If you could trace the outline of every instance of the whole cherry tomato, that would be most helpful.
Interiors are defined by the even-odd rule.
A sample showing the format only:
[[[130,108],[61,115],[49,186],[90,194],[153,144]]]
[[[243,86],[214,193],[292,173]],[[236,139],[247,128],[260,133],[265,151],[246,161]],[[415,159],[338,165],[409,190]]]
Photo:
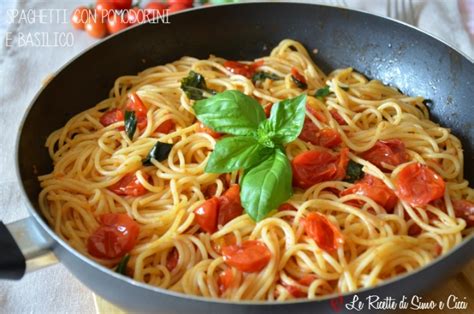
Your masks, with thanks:
[[[109,33],[116,33],[128,27],[128,24],[124,16],[119,14],[111,14],[108,18],[106,23]]]
[[[72,26],[76,29],[84,30],[85,24],[85,23],[88,19],[89,15],[93,14],[92,13],[87,7],[81,6],[74,10],[72,15],[71,16],[71,22]]]
[[[145,7],[145,14],[149,17],[154,18],[152,17],[157,17],[158,15],[162,16],[168,7],[166,4],[159,2],[149,2]]]
[[[106,36],[107,34],[107,28],[102,18],[96,14],[91,16],[86,20],[85,27],[86,32],[91,36],[97,38],[102,38]]]

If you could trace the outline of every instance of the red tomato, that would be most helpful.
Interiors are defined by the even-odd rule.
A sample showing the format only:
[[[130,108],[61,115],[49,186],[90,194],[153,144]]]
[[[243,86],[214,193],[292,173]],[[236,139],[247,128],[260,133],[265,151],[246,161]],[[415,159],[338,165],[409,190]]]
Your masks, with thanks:
[[[221,254],[222,247],[223,247],[236,244],[236,238],[234,234],[232,233],[228,233],[221,237],[214,240],[213,240],[211,244],[213,248],[217,253]]]
[[[470,201],[466,200],[454,200],[452,201],[456,217],[461,218],[465,220],[468,227],[473,227],[474,225],[474,203]]]
[[[177,265],[179,258],[179,254],[176,248],[173,248],[168,254],[166,264],[166,268],[170,271],[172,271]]]
[[[278,211],[297,211],[297,208],[296,208],[292,205],[288,203],[284,203],[282,204],[278,207]]]
[[[218,215],[217,224],[223,226],[228,222],[241,215],[242,215],[243,209],[240,198],[240,189],[238,184],[233,184],[219,199],[219,211]]]
[[[199,122],[198,125],[196,132],[201,133],[206,133],[210,135],[212,137],[216,139],[220,138],[223,135],[220,133],[215,131],[210,128],[205,126],[203,123]]]
[[[269,262],[271,258],[271,253],[264,243],[256,240],[248,240],[239,245],[235,244],[235,245],[226,246],[222,248],[222,252],[224,260],[227,264],[236,268],[240,271],[245,272],[257,272],[263,269]]]
[[[224,293],[231,285],[234,279],[233,277],[233,273],[231,268],[228,268],[223,271],[219,273],[217,282],[219,289],[220,294]]]
[[[389,188],[385,185],[383,181],[375,177],[368,174],[365,174],[363,178],[355,183],[355,184],[341,193],[342,196],[350,194],[362,195],[370,198],[383,207],[389,212],[392,212],[398,200],[398,199],[394,192]]]
[[[252,78],[252,77],[255,73],[257,68],[264,64],[262,60],[253,63],[249,65],[248,64],[244,64],[236,61],[225,61],[223,65],[231,72],[235,74],[242,75],[248,78]]]
[[[445,189],[445,183],[441,176],[440,176],[427,166],[420,163],[412,163],[401,170],[395,179],[396,193],[400,199],[404,200],[412,206],[422,206],[426,205],[432,201],[437,199],[443,197]]]
[[[120,257],[131,251],[136,244],[139,232],[139,225],[126,214],[111,214],[100,215],[99,219],[101,225],[88,239],[88,253],[97,258],[114,259]]]
[[[155,132],[167,134],[171,133],[172,130],[174,130],[176,125],[172,119],[168,119],[159,125],[155,130]]]
[[[340,154],[334,154],[324,151],[309,151],[299,154],[292,160],[293,180],[293,185],[302,188],[306,189],[318,183],[333,180],[339,180],[344,179],[348,161],[348,156],[347,158],[348,151],[347,149],[343,149]]]
[[[305,77],[299,73],[299,72],[294,66],[291,70],[291,74],[294,79],[298,81],[302,84],[306,85],[307,83]]]
[[[191,7],[183,4],[177,3],[169,6],[168,11],[169,9],[169,13],[172,13],[188,9]]]
[[[113,3],[106,0],[99,0],[96,2],[95,11],[96,15],[99,17],[104,24],[108,18],[109,17],[113,14],[114,14],[114,10],[117,9]]]
[[[118,109],[113,109],[104,113],[100,119],[100,123],[105,127],[106,127],[117,122],[125,120],[124,119],[124,115],[122,111]]]
[[[317,213],[311,211],[306,218],[304,223],[305,229],[306,234],[313,239],[321,249],[326,251],[331,252],[337,249],[343,242],[342,234],[324,215]]]
[[[271,110],[273,105],[274,104],[270,103],[268,104],[264,107],[264,111],[267,118],[269,118],[271,113]]]
[[[102,38],[106,36],[107,34],[107,29],[105,23],[103,22],[101,17],[97,15],[92,15],[94,16],[91,16],[86,20],[84,28],[89,35],[96,38]]]
[[[298,137],[302,140],[308,142],[309,142],[315,145],[318,145],[319,141],[318,136],[319,129],[307,116],[304,121],[303,127],[301,132]]]
[[[306,106],[306,110],[318,120],[323,123],[325,123],[327,122],[327,118],[322,113],[318,111],[310,105],[307,102]]]
[[[328,148],[332,148],[342,143],[341,137],[337,131],[333,129],[329,128],[325,128],[320,130],[309,118],[305,118],[303,128],[299,136],[300,139],[312,143],[313,145],[317,145]]]
[[[129,173],[116,183],[108,187],[108,189],[118,195],[129,196],[140,196],[146,194],[148,191],[141,184],[137,177],[134,173]],[[144,180],[148,180],[149,176],[145,173],[143,173]]]
[[[167,5],[165,3],[157,2],[149,2],[145,7],[145,14],[149,17],[156,17],[159,15],[163,15],[165,10],[167,9]]]
[[[219,199],[215,196],[205,201],[200,207],[194,210],[195,216],[195,221],[201,228],[203,230],[209,233],[214,233],[217,229],[217,220],[219,208]]]
[[[408,161],[408,154],[406,153],[405,146],[403,142],[397,139],[392,139],[383,141],[381,140],[377,141],[373,147],[369,150],[361,154],[361,157],[367,160],[375,165],[381,169],[386,169],[382,166],[382,162],[393,166],[397,166]]]
[[[329,128],[325,128],[321,130],[320,130],[318,135],[319,137],[319,145],[323,147],[330,148],[337,146],[342,143],[342,140],[339,133],[334,129]]]
[[[414,223],[409,227],[408,231],[408,235],[412,236],[416,236],[422,233],[422,229],[418,224]]]
[[[299,287],[293,285],[289,285],[283,284],[291,295],[296,298],[302,298],[307,296],[307,293],[302,291]],[[301,278],[297,281],[300,285],[304,286],[308,286],[316,279],[316,275],[305,275],[305,276]]]
[[[169,0],[167,1],[169,5],[179,4],[184,5],[188,7],[192,7],[194,2],[194,0]]]
[[[130,100],[127,105],[126,107],[126,111],[134,111],[137,119],[137,126],[139,130],[142,130],[146,128],[147,124],[147,109],[140,98],[139,97],[136,93],[131,93],[129,96]]]
[[[338,112],[336,109],[332,109],[331,111],[330,109],[330,113],[335,120],[336,120],[339,125],[347,125],[347,123],[344,119]]]
[[[81,6],[74,10],[72,15],[71,16],[71,23],[74,28],[77,29],[83,30],[85,26],[85,22],[87,21],[89,17],[92,13],[87,7]]]
[[[109,32],[110,33],[116,33],[122,30],[127,28],[128,26],[126,19],[122,16],[118,14],[111,14],[107,20],[106,25]]]
[[[97,0],[96,5],[96,10],[102,10],[102,8],[107,7],[105,8],[112,9],[123,10],[131,8],[132,2],[132,0]]]
[[[144,10],[140,8],[136,7],[135,7],[127,11],[127,20],[129,25],[133,25],[145,22],[147,18],[147,16]]]

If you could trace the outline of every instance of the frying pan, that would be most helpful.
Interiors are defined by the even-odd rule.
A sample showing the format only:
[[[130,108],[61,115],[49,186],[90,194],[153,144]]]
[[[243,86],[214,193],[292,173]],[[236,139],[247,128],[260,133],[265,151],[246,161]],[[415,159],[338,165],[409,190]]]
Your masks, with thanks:
[[[2,278],[19,279],[25,272],[25,259],[28,270],[48,264],[51,252],[81,281],[92,290],[109,301],[129,310],[170,313],[263,313],[316,312],[347,311],[343,304],[352,300],[356,293],[361,300],[370,295],[398,297],[412,294],[434,285],[460,269],[474,254],[474,239],[470,238],[426,267],[387,281],[378,286],[338,296],[332,295],[316,301],[298,300],[283,303],[275,302],[234,302],[184,295],[143,284],[115,273],[76,252],[53,232],[40,214],[37,200],[40,189],[36,176],[52,171],[52,164],[44,145],[47,136],[53,131],[63,126],[73,115],[91,107],[106,97],[115,79],[122,75],[136,73],[148,67],[172,61],[184,55],[205,58],[212,54],[235,60],[252,59],[269,54],[271,48],[283,39],[290,38],[300,41],[311,51],[316,47],[319,51],[313,59],[326,72],[336,68],[351,66],[371,78],[377,78],[409,95],[420,95],[433,101],[430,108],[433,119],[450,128],[463,141],[465,158],[465,177],[474,182],[473,149],[474,145],[473,110],[469,107],[474,97],[474,65],[470,60],[440,41],[410,26],[388,19],[352,10],[318,5],[287,3],[250,3],[198,9],[170,16],[170,24],[144,24],[115,35],[91,48],[64,66],[46,87],[40,91],[32,102],[20,128],[17,147],[17,173],[31,216],[26,219],[6,226],[0,223],[0,273]]]

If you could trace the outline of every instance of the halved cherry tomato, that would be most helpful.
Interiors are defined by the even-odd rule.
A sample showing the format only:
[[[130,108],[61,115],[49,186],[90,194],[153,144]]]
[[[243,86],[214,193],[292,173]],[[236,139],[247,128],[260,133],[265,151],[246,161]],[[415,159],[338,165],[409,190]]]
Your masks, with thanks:
[[[146,128],[147,124],[147,109],[140,98],[139,97],[136,93],[131,93],[129,96],[130,100],[127,105],[125,110],[128,111],[134,111],[137,119],[137,126],[139,130],[142,130]]]
[[[408,203],[412,206],[422,206],[426,205],[432,201],[437,199],[443,197],[445,189],[445,183],[441,176],[440,176],[427,166],[420,163],[412,163],[401,170],[395,179],[396,191],[397,196]]]
[[[179,258],[179,254],[176,248],[174,246],[173,248],[168,254],[166,264],[166,268],[170,271],[172,271],[177,265]]]
[[[234,279],[233,277],[233,273],[231,268],[228,268],[223,271],[219,273],[217,282],[219,289],[220,294],[224,293],[231,285]]]
[[[327,118],[320,112],[313,107],[308,103],[306,105],[306,110],[312,115],[319,121],[323,123],[325,123],[327,122]]]
[[[223,65],[231,72],[235,74],[242,75],[248,78],[252,78],[252,77],[255,73],[257,68],[263,65],[263,60],[261,60],[248,65],[250,64],[245,64],[235,61],[225,61]]]
[[[217,220],[219,208],[219,199],[215,196],[205,201],[200,207],[199,207],[194,211],[196,223],[200,226],[202,230],[211,233],[215,232],[217,229]]]
[[[381,169],[385,169],[382,164],[382,162],[392,166],[397,166],[408,161],[408,155],[406,151],[405,146],[403,142],[397,139],[391,139],[389,140],[381,140],[377,141],[373,147],[369,150],[362,153],[361,157],[367,160],[375,165]]]
[[[298,138],[304,141],[309,142],[315,145],[318,145],[319,141],[318,136],[319,128],[307,117],[305,117],[303,127],[301,132],[298,137]]]
[[[220,133],[215,131],[210,128],[205,126],[203,123],[199,122],[198,125],[196,132],[201,133],[206,133],[210,135],[212,137],[216,139],[220,138],[223,135]]]
[[[132,250],[136,244],[139,232],[139,225],[126,214],[113,214],[111,213],[102,215],[98,218],[102,225],[88,238],[88,253],[97,258],[114,259],[120,257]]]
[[[331,111],[330,109],[330,113],[335,120],[336,120],[339,125],[347,125],[347,123],[344,119],[338,112],[336,109],[332,109]]]
[[[178,3],[174,3],[176,4],[171,4],[168,9],[169,11],[169,13],[179,12],[180,11],[185,10],[189,8],[191,8],[192,7],[184,4]]]
[[[302,298],[307,296],[307,293],[302,291],[299,287],[292,285],[287,285],[283,283],[283,284],[291,295],[296,298]],[[305,275],[305,276],[301,278],[297,281],[300,285],[304,286],[308,286],[316,279],[316,275]]]
[[[340,154],[334,154],[324,151],[309,151],[299,154],[292,160],[293,180],[293,185],[302,188],[306,189],[317,183],[332,180],[340,180],[344,178],[349,158],[348,157],[348,149],[342,149]]]
[[[239,245],[235,244],[235,245],[226,246],[222,248],[222,252],[225,263],[229,265],[234,267],[243,272],[257,272],[263,269],[269,262],[271,258],[271,253],[265,244],[259,241],[255,240],[248,240]]]
[[[294,66],[291,70],[291,75],[294,81],[296,81],[300,84],[299,85],[306,85],[307,83],[305,77],[299,73],[299,72]],[[301,86],[297,86],[299,87]]]
[[[106,24],[109,33],[116,33],[128,27],[128,24],[125,18],[125,17],[122,16],[118,14],[111,14],[108,18]]]
[[[156,17],[159,15],[161,16],[167,8],[167,5],[164,3],[153,1],[155,2],[149,2],[145,7],[145,14],[149,17]]]
[[[388,187],[387,187],[383,181],[375,177],[368,174],[365,174],[363,178],[355,183],[354,185],[347,189],[341,192],[342,196],[350,194],[362,195],[370,198],[383,207],[389,212],[391,212],[397,203],[398,199],[394,192]]]
[[[306,234],[313,239],[320,248],[325,251],[331,252],[337,249],[343,242],[343,238],[341,233],[338,228],[331,223],[324,215],[315,212],[311,212],[305,219],[304,223],[305,229]]]
[[[100,123],[105,127],[106,127],[117,122],[125,120],[124,119],[124,115],[122,111],[118,109],[113,109],[104,113],[100,119]]]
[[[456,217],[461,218],[465,220],[468,227],[473,227],[474,225],[474,203],[470,201],[466,200],[454,200],[452,201],[455,214]]]
[[[71,23],[74,28],[77,29],[83,30],[85,26],[85,22],[89,17],[92,13],[87,7],[81,6],[74,10],[72,15],[71,16]]]
[[[324,128],[319,131],[318,135],[319,139],[319,145],[323,147],[330,148],[337,146],[342,143],[342,140],[340,135],[335,129],[329,128]]]
[[[172,119],[168,119],[160,124],[155,130],[155,132],[161,133],[168,134],[173,130],[175,129],[175,123]]]
[[[146,194],[148,191],[142,185],[134,173],[129,173],[116,183],[108,187],[108,189],[118,195],[129,196],[140,196]],[[144,180],[148,180],[149,176],[145,173],[143,173]]]
[[[243,209],[241,204],[240,193],[240,189],[238,184],[233,184],[226,191],[219,199],[219,210],[218,214],[217,225],[223,226],[228,222],[241,215],[242,215]]]
[[[292,205],[288,203],[284,203],[282,204],[278,207],[278,211],[297,211],[297,208]]]
[[[332,148],[342,143],[342,140],[339,133],[335,130],[330,128],[324,128],[320,130],[309,118],[305,118],[303,128],[299,136],[300,139],[311,143],[314,145],[317,145],[328,148]]]
[[[105,24],[103,20],[100,16],[96,15],[91,15],[86,21],[84,27],[86,32],[91,36],[97,38],[102,38],[106,36],[107,34],[107,29]]]
[[[213,240],[211,244],[213,248],[217,253],[221,254],[222,248],[223,247],[236,244],[236,240],[237,242],[235,235],[232,233],[228,233],[221,237],[214,240]]]

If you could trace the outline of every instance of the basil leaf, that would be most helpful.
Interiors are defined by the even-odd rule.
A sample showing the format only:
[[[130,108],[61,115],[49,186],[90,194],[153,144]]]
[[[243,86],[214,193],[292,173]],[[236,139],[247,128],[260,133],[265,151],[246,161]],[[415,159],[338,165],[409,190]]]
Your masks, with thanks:
[[[197,101],[193,107],[198,120],[215,131],[225,133],[236,135],[250,135],[256,133],[259,123],[265,119],[265,114],[261,105],[254,99],[236,90],[228,90],[207,99]]]
[[[338,86],[345,91],[348,91],[349,89],[349,87],[345,86]]]
[[[158,161],[162,161],[168,158],[168,156],[173,146],[173,144],[164,143],[159,141],[158,140],[149,152],[145,159],[142,161],[143,165],[152,165],[151,160],[154,159]]]
[[[315,94],[315,97],[321,100],[321,101],[325,100],[323,99],[330,94],[330,91],[329,86],[325,86],[325,87],[318,89]]]
[[[253,220],[258,221],[262,220],[271,211],[276,208],[291,197],[292,193],[292,172],[290,164],[287,157],[283,151],[277,149],[273,155],[258,165],[245,172],[241,184],[241,201],[247,213]]]
[[[126,271],[128,262],[130,258],[130,255],[126,254],[127,255],[123,256],[116,268],[115,271],[115,272],[126,276]]]
[[[281,80],[282,78],[277,75],[273,73],[261,71],[259,72],[257,72],[253,75],[252,80],[254,84],[258,82],[259,81],[263,81],[268,78],[269,79],[276,81],[274,80]]]
[[[193,71],[190,71],[187,77],[183,78],[181,81],[181,88],[185,93],[189,99],[196,100],[205,99],[204,92],[207,92],[211,94],[217,93],[213,90],[208,88],[204,78],[201,74]]]
[[[297,78],[295,76],[291,75],[291,77],[293,81],[298,88],[305,89],[307,88],[307,84],[305,82],[301,81]]]
[[[125,111],[125,123],[124,121],[125,129],[126,133],[130,140],[133,140],[133,136],[135,133],[137,125],[137,119],[134,111]]]
[[[353,183],[363,177],[364,173],[362,170],[363,166],[351,160],[350,160],[347,167],[346,172],[346,176],[344,180],[344,181],[348,182]]]
[[[253,137],[247,136],[240,136],[238,137],[227,137],[217,142],[214,150],[211,154],[206,167],[205,172],[210,173],[225,173],[240,169],[247,169],[261,162],[273,153],[273,150],[263,146]]]
[[[294,98],[281,101],[272,106],[270,116],[267,125],[263,124],[261,128],[266,129],[266,134],[280,144],[286,144],[296,139],[302,130],[305,117],[305,109],[307,97],[304,93],[299,96]]]

